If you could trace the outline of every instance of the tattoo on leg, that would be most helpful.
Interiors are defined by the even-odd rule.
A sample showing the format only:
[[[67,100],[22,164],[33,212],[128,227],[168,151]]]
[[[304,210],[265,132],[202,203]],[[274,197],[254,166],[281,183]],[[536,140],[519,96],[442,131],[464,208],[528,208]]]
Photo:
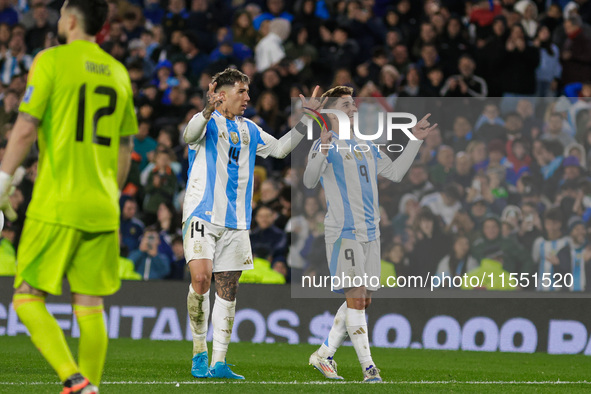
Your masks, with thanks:
[[[229,271],[227,272],[221,272],[215,273],[215,279],[217,294],[223,299],[227,301],[233,301],[235,300],[238,288],[238,282],[242,272],[240,271]]]

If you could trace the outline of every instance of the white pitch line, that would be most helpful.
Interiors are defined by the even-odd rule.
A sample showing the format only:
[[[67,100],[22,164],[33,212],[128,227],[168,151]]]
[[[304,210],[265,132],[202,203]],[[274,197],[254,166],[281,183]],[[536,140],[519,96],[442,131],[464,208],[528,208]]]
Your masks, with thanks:
[[[196,380],[192,381],[167,382],[161,381],[126,381],[102,382],[101,385],[198,385],[223,384],[250,384],[273,385],[318,385],[351,384],[365,384],[360,381],[305,381],[303,382],[293,381],[219,381]],[[454,384],[481,385],[566,385],[583,384],[590,385],[591,381],[494,381],[460,381],[450,380],[448,381],[385,381],[381,384],[406,385],[435,385],[439,384],[443,385]],[[8,386],[49,385],[56,385],[61,384],[58,382],[0,382],[0,385]]]

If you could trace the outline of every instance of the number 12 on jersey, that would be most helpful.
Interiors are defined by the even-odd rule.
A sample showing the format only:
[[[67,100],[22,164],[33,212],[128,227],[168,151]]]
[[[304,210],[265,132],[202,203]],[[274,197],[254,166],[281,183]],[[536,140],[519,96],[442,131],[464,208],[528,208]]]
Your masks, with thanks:
[[[92,94],[99,95],[103,95],[109,97],[109,104],[103,107],[97,108],[92,116],[93,116],[93,143],[105,146],[110,146],[111,138],[97,135],[97,129],[98,123],[101,117],[111,115],[115,112],[117,100],[117,95],[114,88],[106,86],[97,86]],[[79,90],[78,108],[76,134],[76,141],[81,142],[84,140],[84,130],[86,111],[86,84],[83,84]]]

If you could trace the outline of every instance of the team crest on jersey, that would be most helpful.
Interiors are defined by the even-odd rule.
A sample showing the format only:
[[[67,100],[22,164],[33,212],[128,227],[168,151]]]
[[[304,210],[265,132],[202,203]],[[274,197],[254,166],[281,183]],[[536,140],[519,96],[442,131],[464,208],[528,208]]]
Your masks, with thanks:
[[[230,138],[233,144],[237,144],[239,141],[239,137],[238,133],[234,132],[230,132]]]
[[[357,159],[357,160],[362,161],[363,159],[363,154],[361,152],[355,151],[354,153]]]
[[[246,145],[250,144],[249,143],[249,135],[245,132],[244,132],[241,134],[242,138],[242,142]]]
[[[195,241],[194,244],[194,252],[195,254],[199,254],[202,253],[203,249],[203,248],[202,244],[198,241]]]

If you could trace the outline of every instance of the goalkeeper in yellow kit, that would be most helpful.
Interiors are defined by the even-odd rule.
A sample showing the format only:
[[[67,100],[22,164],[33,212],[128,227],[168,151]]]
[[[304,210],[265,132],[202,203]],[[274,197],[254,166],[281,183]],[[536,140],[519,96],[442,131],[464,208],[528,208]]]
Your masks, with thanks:
[[[97,393],[105,359],[108,339],[103,317],[103,297],[114,293],[121,287],[118,272],[119,239],[118,235],[119,219],[118,192],[127,175],[132,147],[131,136],[137,132],[137,121],[134,110],[130,80],[125,67],[100,48],[93,39],[106,21],[108,7],[105,0],[65,0],[58,25],[58,36],[66,44],[43,51],[37,55],[30,71],[26,90],[6,152],[0,167],[0,207],[10,221],[16,217],[8,201],[13,175],[37,138],[40,152],[38,174],[18,251],[13,305],[19,317],[29,330],[33,342],[64,382],[64,393]],[[80,329],[78,360],[76,364],[61,329],[45,307],[46,294],[60,295],[64,275],[69,280],[73,307]]]

